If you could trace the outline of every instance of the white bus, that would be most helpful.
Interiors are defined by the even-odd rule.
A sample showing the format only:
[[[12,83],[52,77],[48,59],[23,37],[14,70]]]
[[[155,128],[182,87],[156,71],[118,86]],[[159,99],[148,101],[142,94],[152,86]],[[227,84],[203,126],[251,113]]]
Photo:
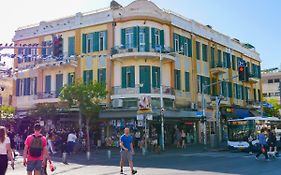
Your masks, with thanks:
[[[277,140],[278,141],[280,141],[281,130],[281,120],[275,117],[246,117],[248,118],[240,119],[228,120],[228,147],[231,149],[238,149],[242,150],[246,149],[250,146],[248,140],[249,136],[252,135],[253,139],[252,143],[254,146],[257,142],[257,136],[260,132],[261,129],[266,127],[266,128],[270,129],[274,127],[276,132]]]

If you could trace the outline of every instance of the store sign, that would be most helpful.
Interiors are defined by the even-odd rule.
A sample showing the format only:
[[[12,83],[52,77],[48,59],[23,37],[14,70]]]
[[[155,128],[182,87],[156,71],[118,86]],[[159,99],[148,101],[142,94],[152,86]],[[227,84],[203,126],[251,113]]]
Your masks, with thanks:
[[[193,125],[193,122],[184,122],[185,125]]]
[[[140,114],[138,115],[137,116],[137,120],[142,121],[140,120],[144,120],[144,116]]]
[[[146,116],[147,121],[148,120],[153,120],[153,115],[149,114]]]

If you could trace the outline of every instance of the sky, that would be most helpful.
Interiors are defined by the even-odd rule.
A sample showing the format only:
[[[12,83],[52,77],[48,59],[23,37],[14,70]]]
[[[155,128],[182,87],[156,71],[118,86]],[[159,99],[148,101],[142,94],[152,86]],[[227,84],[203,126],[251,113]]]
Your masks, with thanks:
[[[263,0],[265,1],[257,0],[175,0],[151,0],[161,8],[169,9],[178,13],[188,18],[193,19],[203,24],[210,24],[214,29],[231,37],[237,38],[242,42],[247,42],[254,45],[262,60],[262,69],[276,67],[281,66],[281,58],[280,54],[281,48],[281,0]],[[73,15],[78,12],[85,12],[109,6],[111,0],[23,0],[1,0],[0,11],[0,43],[11,42],[14,32],[18,27],[36,23],[42,21],[46,21],[66,16]],[[134,0],[118,0],[116,1],[125,6]]]

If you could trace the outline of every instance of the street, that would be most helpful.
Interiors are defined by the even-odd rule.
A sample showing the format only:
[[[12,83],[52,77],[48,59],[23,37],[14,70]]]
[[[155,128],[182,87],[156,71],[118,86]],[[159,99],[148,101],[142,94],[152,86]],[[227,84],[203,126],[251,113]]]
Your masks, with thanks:
[[[179,175],[194,174],[198,175],[205,174],[229,174],[233,175],[240,174],[240,175],[263,174],[279,175],[281,171],[277,168],[280,164],[280,159],[272,160],[267,163],[262,156],[256,161],[254,155],[250,155],[246,153],[216,152],[209,151],[205,152],[196,152],[194,153],[190,152],[172,151],[157,155],[153,154],[146,156],[142,156],[139,152],[135,157],[135,164],[139,175],[172,175],[176,174]],[[59,158],[55,158],[55,164],[57,168],[53,175],[75,175],[79,174],[88,175],[112,175],[119,174],[120,170],[118,164],[119,157],[118,156],[118,151],[114,151],[110,160],[107,157],[106,151],[101,151],[99,152],[93,153],[91,160],[87,161],[85,155],[77,155],[70,158],[69,165],[65,165],[60,162]],[[14,171],[9,168],[7,175],[14,175],[25,174],[25,168],[18,162]],[[125,167],[124,172],[129,175],[130,173],[129,168]]]

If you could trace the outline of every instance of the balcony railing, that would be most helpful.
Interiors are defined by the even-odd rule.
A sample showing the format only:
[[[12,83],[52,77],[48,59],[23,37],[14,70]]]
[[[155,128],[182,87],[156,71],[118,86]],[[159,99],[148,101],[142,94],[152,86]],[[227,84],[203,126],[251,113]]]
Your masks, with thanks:
[[[36,96],[35,95],[35,99],[50,99],[57,98],[58,97],[56,92],[54,91],[50,91],[52,92],[38,92]]]
[[[131,44],[127,44],[124,46],[117,46],[112,48],[111,51],[111,55],[119,54],[124,53],[141,52],[150,52],[159,53],[159,50],[156,49],[156,45],[149,44],[147,47],[145,44],[142,44],[135,46]],[[162,49],[162,53],[168,53],[173,52],[173,49],[169,47],[165,47],[163,48]]]
[[[128,87],[129,88],[123,88],[119,86],[116,86],[112,88],[112,95],[117,95],[134,94],[160,94],[160,88],[153,87],[146,89],[141,88],[143,87],[136,87],[132,88]],[[163,94],[166,95],[175,95],[175,90],[172,88],[167,86],[163,86]]]

